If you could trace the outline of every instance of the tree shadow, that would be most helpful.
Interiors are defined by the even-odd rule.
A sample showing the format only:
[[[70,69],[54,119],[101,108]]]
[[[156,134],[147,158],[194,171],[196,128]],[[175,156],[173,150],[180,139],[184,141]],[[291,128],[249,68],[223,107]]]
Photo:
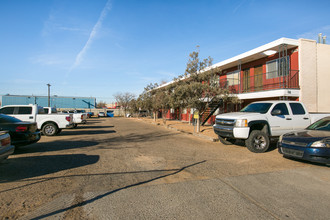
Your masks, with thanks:
[[[55,155],[35,156],[23,157],[11,158],[7,159],[6,163],[0,166],[0,172],[1,174],[0,179],[0,183],[10,182],[19,180],[41,176],[61,171],[84,166],[96,163],[99,159],[99,155],[72,154],[68,155]]]
[[[180,135],[180,133],[163,133],[151,132],[149,133],[141,134],[137,134],[133,133],[123,136],[116,136],[101,140],[100,139],[100,143],[110,143],[108,142],[123,143],[128,142],[132,143],[145,142],[150,141],[154,141],[167,137],[169,138],[175,136]]]

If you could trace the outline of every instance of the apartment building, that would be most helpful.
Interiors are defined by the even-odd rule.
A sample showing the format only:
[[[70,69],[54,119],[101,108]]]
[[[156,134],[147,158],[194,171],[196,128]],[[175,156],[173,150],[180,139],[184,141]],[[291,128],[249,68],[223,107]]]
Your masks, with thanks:
[[[210,67],[216,69],[219,77],[219,86],[229,89],[233,95],[236,95],[241,102],[239,106],[226,103],[213,114],[238,110],[250,103],[255,101],[270,100],[298,100],[304,103],[310,112],[330,112],[330,94],[330,45],[312,40],[304,39],[295,39],[281,38],[274,41],[251,50],[236,56],[215,64]],[[180,118],[183,120],[188,120],[192,117],[189,109],[184,111]],[[168,118],[177,118],[177,112],[174,110],[167,114]],[[213,122],[215,115],[209,119],[209,123]]]

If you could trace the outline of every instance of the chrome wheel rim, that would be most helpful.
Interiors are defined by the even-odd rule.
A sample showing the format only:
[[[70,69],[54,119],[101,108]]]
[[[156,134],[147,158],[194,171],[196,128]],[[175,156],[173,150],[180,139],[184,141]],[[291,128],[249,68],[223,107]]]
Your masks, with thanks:
[[[47,134],[53,134],[55,131],[54,127],[52,126],[46,126],[45,131]]]
[[[257,135],[259,136],[255,137],[254,141],[254,145],[256,149],[264,149],[266,146],[266,140],[264,136],[260,135]]]

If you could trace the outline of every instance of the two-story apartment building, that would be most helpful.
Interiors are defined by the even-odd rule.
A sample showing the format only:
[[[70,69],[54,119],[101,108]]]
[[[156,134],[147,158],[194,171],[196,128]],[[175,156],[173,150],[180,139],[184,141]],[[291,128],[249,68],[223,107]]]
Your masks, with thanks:
[[[219,86],[227,88],[242,101],[240,106],[234,106],[227,103],[215,113],[237,110],[254,101],[271,100],[298,100],[303,102],[310,112],[330,112],[330,98],[328,97],[330,93],[330,45],[319,43],[313,40],[281,38],[246,52],[213,65],[209,68],[217,68],[219,79]],[[185,110],[181,118],[187,121],[191,116],[190,111]],[[168,114],[168,118],[173,118],[173,109],[172,114]]]
[[[309,111],[330,112],[330,100],[326,94],[330,92],[326,82],[329,82],[330,76],[330,45],[316,43],[316,41],[303,39],[296,40],[286,38],[282,38],[214,65],[221,70],[220,75],[220,86],[228,87],[233,93],[236,93],[238,98],[243,101],[244,105],[254,101],[277,99],[299,100],[305,103]]]

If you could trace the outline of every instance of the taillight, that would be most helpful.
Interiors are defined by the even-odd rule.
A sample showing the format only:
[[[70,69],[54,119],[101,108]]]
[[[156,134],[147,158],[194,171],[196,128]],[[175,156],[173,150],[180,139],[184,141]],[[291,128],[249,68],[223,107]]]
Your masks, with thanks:
[[[81,119],[83,120],[83,115],[81,115]]]
[[[1,146],[6,146],[11,144],[11,140],[9,135],[8,137],[1,140]]]
[[[70,116],[66,116],[66,119],[69,123],[71,120]]]
[[[27,126],[23,125],[20,125],[16,127],[15,131],[18,132],[26,132],[28,130]]]

